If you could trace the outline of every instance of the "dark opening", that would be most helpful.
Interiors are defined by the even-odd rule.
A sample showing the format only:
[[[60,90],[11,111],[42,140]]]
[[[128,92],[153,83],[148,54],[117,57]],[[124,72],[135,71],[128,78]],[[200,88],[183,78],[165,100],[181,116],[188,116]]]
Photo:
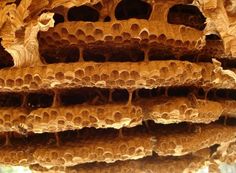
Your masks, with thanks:
[[[69,9],[68,14],[68,20],[71,21],[88,21],[95,22],[99,20],[99,14],[97,10],[91,7],[84,5],[77,7],[73,7]]]
[[[236,90],[232,89],[217,89],[205,90],[202,88],[197,88],[193,86],[183,86],[181,87],[163,87],[152,89],[138,89],[137,92],[138,96],[142,98],[148,98],[161,96],[165,94],[167,90],[167,92],[168,96],[172,97],[185,97],[189,95],[191,93],[195,95],[197,97],[203,99],[205,99],[206,93],[207,95],[207,99],[212,100],[220,99],[227,100],[236,100]],[[135,90],[134,93],[136,92]]]
[[[55,13],[53,17],[54,21],[55,21],[54,26],[55,26],[60,23],[63,23],[64,21],[64,16],[60,14],[56,13]]]
[[[175,5],[169,9],[168,16],[168,23],[173,24],[184,25],[195,28],[195,29],[202,30],[205,28],[206,24],[205,25],[206,19],[198,8],[198,7],[191,5],[177,4],[179,5]]]
[[[138,96],[142,98],[148,98],[152,97],[151,90],[147,89],[139,89],[138,92]],[[153,90],[155,90],[154,88]]]
[[[122,0],[117,6],[115,10],[115,16],[117,20],[126,20],[131,18],[144,19],[149,19],[152,9],[151,5],[144,1],[140,0]]]
[[[105,62],[105,61],[116,62],[136,62],[143,61],[144,59],[144,52],[138,48],[130,47],[119,47],[101,46],[95,46],[97,47],[89,48],[85,49],[83,53],[84,59],[86,61]]]
[[[149,90],[151,89],[139,89],[138,92],[138,96],[142,98],[147,98],[156,97],[164,95],[165,91],[165,88],[160,87],[162,88],[157,88],[153,89]]]
[[[52,106],[53,102],[53,94],[41,93],[29,93],[27,96],[26,102],[27,106],[26,104],[27,107],[36,108],[44,108]]]
[[[220,36],[219,36],[216,34],[208,34],[210,35],[206,35],[206,40],[214,41],[215,40],[221,40]]]
[[[179,59],[179,60],[184,61],[196,62],[198,57],[198,54],[196,54],[192,53],[194,54],[190,53],[189,54],[185,54],[180,56]]]
[[[104,62],[106,61],[106,57],[105,57],[106,55],[104,54],[104,50],[101,49],[96,47],[97,48],[90,48],[84,49],[83,53],[83,57],[85,61],[91,61],[100,62]]]
[[[217,60],[217,58],[214,53],[209,52],[208,50],[203,48],[201,51],[197,51],[187,52],[186,53],[181,55],[178,59],[182,61],[197,62],[207,62],[212,63],[212,58],[216,58]],[[223,59],[221,58],[222,59],[218,59],[221,63]]]
[[[168,96],[186,96],[190,93],[191,89],[192,88],[186,87],[172,87],[168,88]]]
[[[219,89],[215,91],[215,95],[220,98],[234,100],[236,100],[236,90],[230,89]]]
[[[216,91],[216,96],[220,98],[226,98],[227,96],[226,90],[227,91],[226,89],[220,89]]]
[[[207,99],[212,100],[214,100],[216,97],[216,89],[211,89],[211,90],[207,92],[206,90],[205,93],[206,95],[207,93]]]
[[[232,117],[226,117],[222,116],[215,122],[217,123],[226,125],[225,124],[225,122],[227,126],[236,126],[236,118]]]
[[[165,88],[163,87],[159,88],[156,88],[151,90],[151,95],[152,97],[156,97],[161,96],[165,94]]]
[[[74,46],[70,46],[61,48],[46,50],[42,53],[42,57],[45,62],[49,64],[56,63],[64,62],[67,63],[71,62],[75,62],[79,61],[80,55],[80,51],[78,47]]]
[[[213,144],[215,145],[210,146],[210,151],[211,155],[215,153],[217,150],[217,148],[221,145],[217,144]]]
[[[104,19],[104,22],[110,22],[111,20],[110,16],[106,16]]]
[[[5,50],[1,44],[1,40],[2,41],[0,38],[0,69],[8,67],[10,67],[14,66],[14,62],[12,56]]]
[[[151,48],[148,53],[149,60],[175,60],[176,58],[174,54],[172,53],[171,49],[161,48]]]
[[[65,106],[80,104],[85,104],[83,103],[92,104],[103,104],[107,102],[108,100],[109,95],[109,91],[108,89],[90,88],[82,88],[78,89],[74,89],[62,92],[60,95],[60,99],[62,104]]]
[[[22,105],[23,96],[19,94],[15,93],[0,93],[0,107],[18,107]]]
[[[236,126],[236,118],[232,117],[233,118],[229,117],[231,118],[227,118],[226,124],[232,126]]]
[[[222,58],[217,60],[220,60],[221,64],[222,62],[222,66],[224,69],[235,68],[236,66],[236,60],[234,59],[233,59]]]
[[[197,94],[199,98],[205,98],[206,95],[207,97],[207,99],[212,100],[220,99],[225,100],[236,100],[236,90],[232,89],[215,89],[205,90],[201,88],[199,88]]]
[[[199,88],[197,91],[197,96],[200,98],[204,98],[205,96],[205,92],[203,88]]]
[[[66,91],[62,93],[61,92],[60,99],[62,104],[68,106],[66,105],[82,104],[88,101],[89,100],[88,95],[90,95],[86,92],[82,93],[84,92],[73,90],[69,91]]]
[[[15,0],[15,2],[9,2],[5,4],[8,5],[15,3],[17,7],[20,3],[22,1],[20,0]]]
[[[117,89],[113,91],[112,96],[112,100],[116,102],[127,102],[129,97],[129,92],[125,89]]]

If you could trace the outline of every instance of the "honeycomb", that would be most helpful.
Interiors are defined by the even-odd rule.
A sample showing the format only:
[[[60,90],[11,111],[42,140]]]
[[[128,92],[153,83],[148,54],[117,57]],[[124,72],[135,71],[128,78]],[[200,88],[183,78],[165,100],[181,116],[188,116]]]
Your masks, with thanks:
[[[33,172],[58,173],[73,173],[138,172],[171,172],[175,173],[188,172],[195,172],[207,165],[210,172],[219,172],[219,165],[223,163],[236,163],[236,22],[236,3],[232,0],[94,0],[69,1],[65,0],[1,0],[0,5],[0,154],[0,164],[29,167]]]

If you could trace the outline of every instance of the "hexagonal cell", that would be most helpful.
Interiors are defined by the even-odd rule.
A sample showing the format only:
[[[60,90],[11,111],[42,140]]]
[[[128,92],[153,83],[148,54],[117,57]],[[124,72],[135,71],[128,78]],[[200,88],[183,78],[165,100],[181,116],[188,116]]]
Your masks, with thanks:
[[[152,6],[148,3],[142,0],[123,0],[117,4],[115,11],[115,16],[117,20],[126,20],[131,18],[144,19],[149,19],[150,16],[152,11]]]
[[[206,24],[205,25],[206,19],[198,8],[197,6],[191,5],[178,4],[173,6],[169,9],[167,19],[168,23],[173,24],[184,25],[195,28],[195,29],[202,30],[205,28]]]
[[[68,12],[67,16],[69,21],[87,21],[94,22],[98,21],[99,17],[99,12],[94,8],[89,6],[83,5],[78,7],[73,7],[68,10]]]

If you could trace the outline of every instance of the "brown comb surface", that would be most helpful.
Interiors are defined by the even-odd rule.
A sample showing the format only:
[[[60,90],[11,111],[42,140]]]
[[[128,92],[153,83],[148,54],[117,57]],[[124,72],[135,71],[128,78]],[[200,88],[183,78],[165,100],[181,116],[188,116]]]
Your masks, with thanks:
[[[18,108],[4,107],[0,109],[1,118],[0,119],[2,132],[26,130],[24,131],[28,132],[40,133],[47,132],[57,132],[71,130],[81,129],[85,127],[106,128],[111,128],[120,129],[123,127],[133,127],[142,124],[143,121],[151,120],[157,123],[168,124],[183,122],[200,123],[209,123],[216,120],[220,117],[235,117],[236,115],[234,108],[235,101],[229,100],[224,102],[215,100],[215,101],[199,99],[192,95],[186,97],[171,97],[161,96],[156,98],[154,97],[149,99],[145,98],[139,98],[133,101],[131,105],[124,103],[117,103],[114,101],[111,103],[99,105],[91,105],[87,103],[80,105],[63,106],[40,108],[29,110],[26,108]]]
[[[236,114],[236,4],[231,0],[222,1],[196,0],[86,0],[78,1],[56,0],[1,0],[0,6],[0,164],[28,166],[35,172],[140,172],[194,172],[204,166],[209,166],[210,171],[217,172],[219,164],[223,162],[231,163],[235,162]]]
[[[235,127],[222,125],[217,123],[213,123],[206,125],[193,125],[191,126],[187,124],[171,125],[158,125],[147,123],[147,127],[143,126],[138,126],[133,128],[120,130],[120,131],[112,129],[101,130],[95,129],[84,129],[80,131],[70,132],[62,132],[57,134],[57,137],[52,134],[41,134],[35,135],[31,134],[27,137],[11,136],[10,141],[13,146],[2,146],[0,152],[2,156],[0,163],[10,165],[18,165],[22,164],[26,165],[38,163],[39,164],[46,167],[55,166],[72,166],[85,163],[94,162],[102,162],[111,163],[120,160],[134,160],[149,156],[154,152],[161,156],[169,156],[167,155],[181,156],[189,153],[194,152],[216,145],[216,144],[220,146],[235,139],[236,130]],[[14,155],[14,160],[11,160],[12,155]]]
[[[198,170],[199,166],[199,165],[203,165],[205,160],[207,160],[207,156],[203,157],[188,155],[180,157],[159,157],[155,155],[150,157],[150,156],[145,158],[133,161],[128,161],[124,162],[122,161],[118,161],[114,163],[109,164],[105,163],[94,163],[72,166],[74,167],[65,167],[67,168],[59,167],[55,167],[48,169],[43,167],[39,165],[31,165],[30,167],[35,173],[39,172],[43,172],[47,173],[52,172],[66,172],[70,173],[83,172],[81,173],[92,172],[98,173],[107,172],[116,172],[125,173],[132,172],[139,173],[147,171],[152,172],[156,172],[157,169],[159,173],[164,173],[167,171],[177,173],[181,173],[185,171],[187,171],[191,169],[191,171]]]
[[[129,89],[136,88],[153,88],[163,86],[168,86],[193,85],[210,88],[226,88],[235,89],[236,85],[236,78],[234,72],[225,70],[221,70],[209,63],[201,64],[197,64],[184,61],[185,62],[177,61],[160,61],[156,62],[148,62],[132,63],[128,62],[124,63],[95,63],[89,62],[65,64],[52,64],[44,66],[21,68],[14,68],[7,70],[4,69],[0,71],[0,75],[2,78],[0,81],[0,86],[3,91],[22,91],[59,88],[80,87],[89,87],[112,88],[125,88]]]

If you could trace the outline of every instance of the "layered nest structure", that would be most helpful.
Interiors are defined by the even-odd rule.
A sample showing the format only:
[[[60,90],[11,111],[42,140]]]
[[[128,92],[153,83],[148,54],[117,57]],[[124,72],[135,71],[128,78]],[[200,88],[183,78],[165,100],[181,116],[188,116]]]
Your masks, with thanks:
[[[236,4],[234,0],[46,0],[1,0],[0,5],[0,144],[0,164],[18,166],[28,166],[33,172],[104,173],[139,173],[143,172],[168,173],[195,172],[207,165],[211,172],[219,172],[219,163],[234,163],[236,159]]]

